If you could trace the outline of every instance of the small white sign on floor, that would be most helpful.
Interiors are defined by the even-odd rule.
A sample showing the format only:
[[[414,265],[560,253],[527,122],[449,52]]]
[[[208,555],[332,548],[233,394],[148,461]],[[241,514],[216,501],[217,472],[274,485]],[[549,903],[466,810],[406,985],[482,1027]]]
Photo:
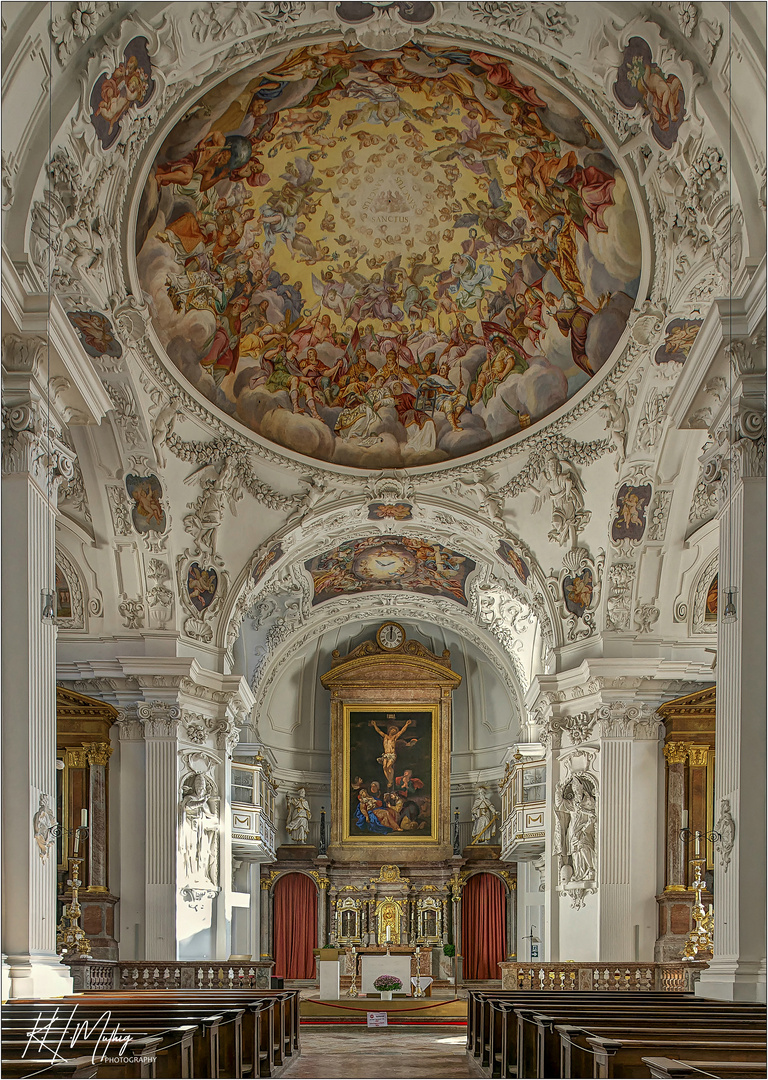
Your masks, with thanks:
[[[370,1028],[388,1026],[387,1012],[369,1012],[367,1014],[367,1027]]]

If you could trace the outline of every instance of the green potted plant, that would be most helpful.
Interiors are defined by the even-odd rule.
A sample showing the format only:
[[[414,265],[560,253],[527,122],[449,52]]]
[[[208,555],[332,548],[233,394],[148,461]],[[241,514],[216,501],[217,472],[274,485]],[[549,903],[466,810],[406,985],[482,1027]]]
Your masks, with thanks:
[[[374,988],[380,992],[381,1000],[391,1000],[393,992],[401,991],[402,987],[402,983],[400,979],[392,975],[382,974],[375,979],[373,984]]]

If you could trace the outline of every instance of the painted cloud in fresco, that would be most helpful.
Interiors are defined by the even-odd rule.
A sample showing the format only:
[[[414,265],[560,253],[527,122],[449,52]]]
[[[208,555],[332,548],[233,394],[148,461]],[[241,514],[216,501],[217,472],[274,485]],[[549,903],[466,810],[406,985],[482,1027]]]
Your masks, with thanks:
[[[160,340],[179,371],[217,406],[268,440],[317,459],[366,468],[415,466],[457,458],[507,438],[560,406],[606,363],[626,326],[640,275],[640,234],[624,177],[596,131],[575,106],[539,78],[489,54],[409,45],[388,55],[342,44],[306,47],[233,75],[206,94],[168,134],[146,183],[137,225],[137,264]]]

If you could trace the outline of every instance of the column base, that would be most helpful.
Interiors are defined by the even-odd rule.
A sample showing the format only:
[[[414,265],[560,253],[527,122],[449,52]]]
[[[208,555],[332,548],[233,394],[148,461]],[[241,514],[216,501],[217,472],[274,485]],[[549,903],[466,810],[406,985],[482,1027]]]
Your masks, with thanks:
[[[73,982],[68,968],[62,965],[58,956],[49,954],[43,956],[15,955],[4,957],[2,964],[2,999],[8,999],[18,997],[54,997],[73,993]]]
[[[703,972],[695,988],[696,996],[715,1000],[766,1003],[766,961],[739,961],[735,959],[715,959],[711,961],[707,970]]]

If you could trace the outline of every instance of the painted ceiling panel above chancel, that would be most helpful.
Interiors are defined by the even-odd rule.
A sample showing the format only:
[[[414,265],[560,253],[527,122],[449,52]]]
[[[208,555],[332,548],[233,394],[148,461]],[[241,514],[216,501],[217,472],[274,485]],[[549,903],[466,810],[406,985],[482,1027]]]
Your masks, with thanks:
[[[240,71],[203,94],[167,135],[146,180],[136,227],[137,265],[159,340],[182,375],[217,407],[269,441],[321,461],[360,467],[406,467],[450,461],[503,441],[561,407],[609,361],[636,300],[641,272],[640,230],[625,175],[596,127],[566,96],[528,68],[485,52],[411,44],[386,53],[340,43],[303,47]]]

